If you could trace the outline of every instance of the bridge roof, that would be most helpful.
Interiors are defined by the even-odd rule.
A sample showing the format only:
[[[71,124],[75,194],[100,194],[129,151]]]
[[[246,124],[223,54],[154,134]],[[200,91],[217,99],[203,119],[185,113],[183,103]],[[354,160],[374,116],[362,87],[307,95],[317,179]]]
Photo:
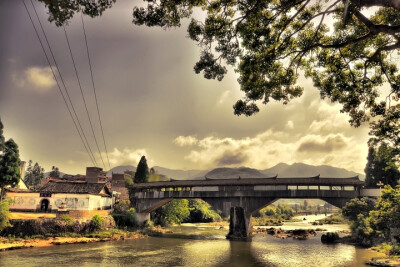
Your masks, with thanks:
[[[224,179],[214,179],[206,178],[206,180],[175,180],[158,182],[140,183],[135,184],[131,187],[134,189],[147,189],[158,188],[181,187],[208,186],[243,186],[266,185],[309,185],[342,186],[365,186],[364,182],[359,180],[358,176],[346,178],[325,178],[317,176],[313,177],[291,178],[279,178],[275,177],[265,178],[246,178]]]

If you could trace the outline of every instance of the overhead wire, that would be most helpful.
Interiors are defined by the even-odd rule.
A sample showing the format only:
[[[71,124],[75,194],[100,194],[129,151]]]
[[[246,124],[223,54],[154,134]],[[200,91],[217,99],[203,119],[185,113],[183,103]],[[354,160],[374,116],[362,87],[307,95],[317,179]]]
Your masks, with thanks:
[[[92,65],[91,63],[89,50],[87,38],[84,21],[83,16],[81,11],[81,17],[84,35],[85,37],[85,41],[88,59],[91,77],[94,94],[98,117],[100,125],[102,136],[103,141],[107,158],[109,167],[111,169],[110,161],[109,158],[106,144],[104,134],[101,117],[100,114],[99,108],[96,91],[95,86],[92,69]]]
[[[97,166],[98,166],[97,162],[91,149],[88,141],[77,114],[73,104],[67,88],[61,73],[60,68],[59,68],[50,44],[48,40],[47,36],[42,25],[42,24],[32,0],[30,0],[38,21],[47,44],[51,55],[57,69],[66,94],[77,122],[82,133],[83,137],[83,138],[86,142],[89,151],[92,157],[96,167]],[[32,22],[33,24],[33,19]]]
[[[88,109],[85,97],[83,91],[78,73],[73,55],[69,40],[64,24],[63,27],[66,39],[71,57],[75,72],[80,90],[83,101],[90,126],[95,142],[97,148],[99,153],[99,156],[103,164],[104,168],[106,168],[106,166],[101,155],[100,149],[98,144],[96,136],[94,130],[92,122]]]
[[[27,7],[24,0],[21,0],[26,10],[32,25],[35,31],[37,37],[39,41],[46,58],[48,64],[50,68],[53,75],[54,80],[55,80],[58,87],[60,93],[63,99],[67,109],[74,124],[75,128],[77,131],[79,136],[86,151],[93,164],[95,164],[95,160],[92,156],[92,155],[89,151],[88,147],[86,145],[77,125],[77,124],[68,105],[67,101],[63,93],[60,85],[52,66],[49,58],[46,52],[46,50],[43,44],[37,29],[35,25]]]

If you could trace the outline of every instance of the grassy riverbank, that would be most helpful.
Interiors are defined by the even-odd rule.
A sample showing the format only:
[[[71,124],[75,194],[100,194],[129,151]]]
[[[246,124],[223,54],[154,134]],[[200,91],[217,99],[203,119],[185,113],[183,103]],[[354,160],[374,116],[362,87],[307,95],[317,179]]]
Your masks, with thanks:
[[[104,230],[92,233],[86,234],[66,233],[54,235],[45,235],[47,236],[39,235],[33,236],[20,238],[11,236],[7,237],[0,237],[0,251],[19,249],[25,248],[38,247],[47,247],[55,245],[73,244],[82,243],[102,242],[115,240],[136,239],[146,238],[147,236],[139,232],[133,232],[117,229],[113,229],[109,230]]]

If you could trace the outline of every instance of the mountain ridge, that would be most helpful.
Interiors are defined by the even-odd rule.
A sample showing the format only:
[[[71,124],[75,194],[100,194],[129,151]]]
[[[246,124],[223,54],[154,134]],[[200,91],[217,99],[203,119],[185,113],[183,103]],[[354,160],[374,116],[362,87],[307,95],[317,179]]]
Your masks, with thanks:
[[[366,175],[344,169],[327,165],[318,165],[316,166],[303,163],[295,163],[291,164],[279,163],[271,168],[263,169],[258,169],[246,167],[231,168],[229,167],[220,167],[209,170],[183,170],[164,168],[166,167],[154,166],[153,168],[157,173],[162,174],[170,178],[181,180],[205,179],[205,177],[213,179],[234,178],[261,178],[277,176],[278,178],[291,177],[313,177],[319,175],[322,177],[345,178],[359,176],[360,180],[364,180]],[[106,175],[111,176],[112,172],[117,173],[122,173],[126,170],[135,171],[135,167],[131,165],[123,165],[112,168]]]

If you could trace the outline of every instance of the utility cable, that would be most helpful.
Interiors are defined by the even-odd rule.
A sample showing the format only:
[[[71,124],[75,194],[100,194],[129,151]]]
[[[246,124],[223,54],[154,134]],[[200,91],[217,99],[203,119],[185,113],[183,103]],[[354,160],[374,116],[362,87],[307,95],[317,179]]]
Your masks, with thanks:
[[[98,102],[97,97],[94,80],[93,76],[92,67],[91,63],[90,56],[87,39],[84,22],[82,13],[81,12],[81,17],[82,23],[85,39],[86,46],[88,59],[90,70],[91,75],[92,83],[95,99],[98,117],[101,129],[102,136],[105,149],[109,167],[111,169],[110,161],[109,158],[106,144],[104,134],[101,118],[99,110]]]
[[[78,123],[80,129],[87,144],[89,150],[94,160],[95,164],[95,166],[99,166],[98,165],[95,158],[93,153],[90,147],[90,145],[87,139],[81,124],[78,116],[76,112],[69,94],[63,78],[59,67],[55,58],[54,54],[52,50],[46,34],[43,27],[35,7],[32,0],[30,0],[31,3],[34,10],[43,34],[45,38],[47,44],[49,48],[50,53],[58,71],[60,78],[72,109]]]
[[[90,158],[93,164],[95,164],[95,162],[90,153],[79,130],[71,111],[68,105],[65,97],[63,93],[60,85],[57,78],[50,61],[45,49],[33,20],[26,5],[24,0],[21,0],[23,3],[30,19],[32,25],[35,31],[37,37],[39,41],[46,58],[48,64],[52,72],[54,80],[56,81],[59,91],[63,99],[71,118],[73,122],[84,147]]]
[[[81,84],[76,66],[72,51],[67,33],[64,24],[63,27],[69,50],[74,68],[78,83],[83,101],[86,111],[87,116],[90,124],[91,129],[95,142],[97,148],[99,153],[100,158],[103,164],[104,168],[106,168],[106,166],[104,163],[103,158],[101,155],[100,149],[98,144],[96,136],[94,131],[93,126],[89,113],[85,98]]]

